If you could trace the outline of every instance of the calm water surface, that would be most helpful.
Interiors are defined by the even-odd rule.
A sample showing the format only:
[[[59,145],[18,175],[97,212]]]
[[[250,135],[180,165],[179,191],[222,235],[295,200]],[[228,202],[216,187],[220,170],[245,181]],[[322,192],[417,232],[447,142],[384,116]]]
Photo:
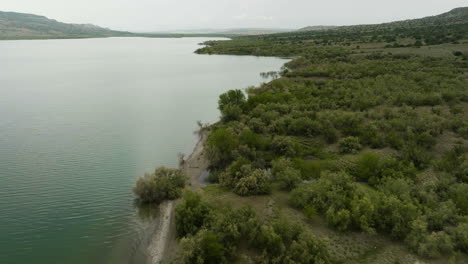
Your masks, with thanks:
[[[0,41],[0,264],[31,263],[45,264],[120,263],[144,263],[150,222],[133,204],[131,189],[137,177],[159,165],[176,166],[178,152],[189,153],[195,144],[196,121],[213,122],[218,118],[217,99],[219,94],[230,89],[243,88],[261,83],[260,72],[278,70],[285,61],[274,58],[196,55],[192,53],[205,38],[173,39],[109,38],[104,39],[17,41]]]

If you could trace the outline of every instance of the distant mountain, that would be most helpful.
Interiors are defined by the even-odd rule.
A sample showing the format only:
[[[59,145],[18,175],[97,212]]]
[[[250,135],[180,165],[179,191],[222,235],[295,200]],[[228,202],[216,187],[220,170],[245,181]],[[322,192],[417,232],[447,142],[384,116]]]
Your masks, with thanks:
[[[446,26],[462,24],[468,24],[468,7],[462,7],[460,8],[456,8],[448,12],[438,15],[425,17],[423,18],[406,20],[379,24],[374,24],[354,25],[350,26],[328,27],[324,26],[310,27],[306,27],[299,30],[300,32],[315,31],[335,30],[340,31],[366,31],[385,30],[399,28],[409,28],[413,29],[418,27],[439,26]]]
[[[190,34],[188,35],[197,34],[204,35],[208,34],[229,35],[261,35],[288,32],[292,31],[292,29],[270,28],[232,28],[230,29],[200,29],[180,30],[160,32],[155,32],[156,34],[160,33],[179,34]]]
[[[306,31],[319,31],[332,29],[338,27],[336,26],[328,26],[321,25],[317,26],[310,26],[302,28],[296,31],[301,31],[299,32]]]
[[[12,12],[0,12],[0,39],[32,39],[55,38],[75,38],[98,37],[121,36],[132,35],[128,32],[115,31],[90,24],[70,24],[64,23],[42,16]]]
[[[292,29],[285,29],[265,28],[241,28],[237,29],[231,29],[223,30],[216,33],[224,34],[243,35],[262,35],[279,33],[292,31],[290,30]]]

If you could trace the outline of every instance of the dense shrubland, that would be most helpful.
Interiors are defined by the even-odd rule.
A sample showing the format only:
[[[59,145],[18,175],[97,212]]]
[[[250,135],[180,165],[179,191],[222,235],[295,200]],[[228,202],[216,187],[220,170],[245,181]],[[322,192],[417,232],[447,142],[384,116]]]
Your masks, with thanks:
[[[279,72],[262,73],[262,77],[274,77],[272,81],[253,89],[228,91],[219,97],[220,122],[212,125],[205,145],[206,155],[210,163],[209,180],[245,199],[245,196],[287,194],[283,207],[300,214],[310,221],[318,217],[338,233],[352,233],[381,234],[401,243],[420,256],[430,258],[450,257],[468,254],[468,62],[466,52],[456,51],[437,57],[413,55],[423,46],[462,42],[468,38],[468,9],[460,9],[437,17],[389,24],[348,27],[316,32],[297,32],[264,36],[243,37],[228,41],[211,41],[197,53],[275,56],[293,57]],[[209,201],[199,193],[187,192],[177,206],[175,215],[177,234],[181,242],[176,263],[337,263],[328,244],[311,234],[308,224],[305,228],[278,212],[265,215],[248,207],[233,207]],[[163,168],[138,180],[134,191],[142,202],[158,202],[179,197],[185,181],[182,171]],[[387,48],[408,48],[407,54],[391,54]],[[374,48],[363,51],[360,46],[379,44],[381,48]]]
[[[248,99],[239,91],[230,91],[220,97],[221,122],[213,126],[207,144],[212,173],[212,180],[240,195],[268,194],[274,188],[291,191],[290,204],[313,218],[316,214],[322,215],[330,227],[340,231],[356,231],[385,234],[404,243],[412,250],[421,256],[434,258],[468,251],[468,188],[467,115],[465,111],[468,101],[467,62],[458,58],[440,58],[409,55],[394,55],[383,52],[356,56],[345,49],[337,47],[318,47],[312,43],[280,44],[263,39],[258,40],[247,39],[211,45],[204,50],[215,53],[238,52],[244,55],[254,48],[259,55],[303,55],[286,64],[281,73],[282,77],[255,89],[248,89]]]
[[[468,7],[453,10],[439,16],[374,25],[363,25],[338,27],[328,30],[306,31],[300,31],[258,36],[238,37],[231,41],[210,41],[205,43],[209,46],[200,49],[196,52],[203,54],[226,54],[268,56],[290,56],[305,55],[317,47],[340,47],[346,49],[359,49],[362,44],[374,44],[384,48],[419,48],[426,46],[444,44],[459,44],[465,42],[468,38]],[[467,55],[460,53],[453,55],[458,56],[468,61]],[[333,58],[336,54],[330,53],[325,58]]]
[[[182,201],[176,208],[176,222],[178,235],[181,239],[181,250],[174,263],[188,264],[197,263],[210,263],[217,264],[238,261],[245,263],[331,263],[330,257],[323,242],[306,233],[301,226],[290,222],[286,219],[279,216],[271,219],[260,219],[250,207],[233,208],[229,206],[218,207],[210,205],[199,193],[187,192]],[[249,248],[249,254],[239,254],[239,248]]]

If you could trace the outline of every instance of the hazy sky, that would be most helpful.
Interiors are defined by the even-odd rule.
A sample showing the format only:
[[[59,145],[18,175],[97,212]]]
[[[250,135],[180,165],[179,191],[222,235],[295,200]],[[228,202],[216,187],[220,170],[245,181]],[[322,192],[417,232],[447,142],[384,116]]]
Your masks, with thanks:
[[[71,23],[90,23],[119,30],[140,31],[172,30],[177,29],[210,28],[270,27],[291,28],[298,28],[310,25],[343,25],[387,22],[397,20],[422,17],[437,14],[448,11],[456,7],[468,6],[468,0],[325,0],[321,1],[313,0],[1,0],[0,10],[40,14],[61,21]]]

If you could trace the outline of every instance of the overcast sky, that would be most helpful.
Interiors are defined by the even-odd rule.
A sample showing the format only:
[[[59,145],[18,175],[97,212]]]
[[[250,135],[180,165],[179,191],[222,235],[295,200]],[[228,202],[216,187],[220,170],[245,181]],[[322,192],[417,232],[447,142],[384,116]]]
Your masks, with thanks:
[[[283,28],[298,28],[311,25],[343,25],[377,23],[435,15],[452,9],[456,7],[468,6],[468,0],[326,0],[322,1],[312,0],[1,0],[0,10],[39,14],[67,23],[90,23],[118,30],[139,31],[155,31],[181,29],[216,28],[264,27]]]

